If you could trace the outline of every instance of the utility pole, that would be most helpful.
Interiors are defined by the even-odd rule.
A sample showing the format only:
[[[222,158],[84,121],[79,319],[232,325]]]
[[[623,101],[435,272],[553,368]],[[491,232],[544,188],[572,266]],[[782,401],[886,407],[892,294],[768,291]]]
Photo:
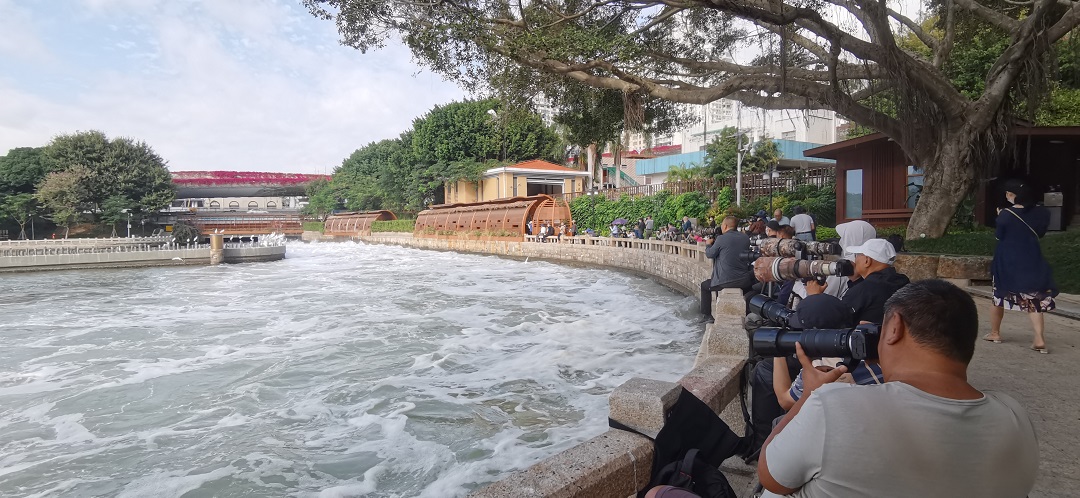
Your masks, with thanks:
[[[736,127],[737,133],[737,160],[736,183],[736,205],[741,207],[742,188],[741,175],[741,170],[743,153],[741,143],[741,103],[737,103]]]

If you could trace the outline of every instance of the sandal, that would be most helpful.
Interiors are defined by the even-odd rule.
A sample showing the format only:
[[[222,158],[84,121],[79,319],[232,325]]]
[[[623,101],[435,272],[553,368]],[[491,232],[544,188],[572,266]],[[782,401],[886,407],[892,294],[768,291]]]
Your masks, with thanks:
[[[1000,335],[998,337],[994,338],[993,339],[989,333],[983,336],[983,340],[997,344],[1003,343],[1002,342]]]
[[[1040,347],[1032,346],[1031,345],[1030,349],[1038,353],[1043,354],[1049,354],[1049,352],[1045,345]]]

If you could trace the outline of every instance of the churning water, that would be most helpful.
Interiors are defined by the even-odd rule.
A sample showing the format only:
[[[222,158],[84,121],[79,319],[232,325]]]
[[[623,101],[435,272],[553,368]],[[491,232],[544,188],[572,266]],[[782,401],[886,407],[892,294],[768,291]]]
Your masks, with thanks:
[[[0,275],[0,496],[458,496],[606,430],[607,393],[633,375],[673,381],[690,369],[700,336],[692,301],[643,278],[615,272],[495,258],[349,243],[289,245],[288,259],[275,263]]]

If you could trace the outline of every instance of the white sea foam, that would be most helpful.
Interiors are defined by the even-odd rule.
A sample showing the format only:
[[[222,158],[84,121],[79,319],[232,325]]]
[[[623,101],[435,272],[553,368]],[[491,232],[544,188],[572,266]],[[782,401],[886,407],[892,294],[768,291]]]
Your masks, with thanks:
[[[633,375],[673,381],[690,368],[701,330],[690,321],[695,303],[645,279],[615,272],[478,256],[349,243],[290,244],[287,260],[277,263],[16,275],[0,278],[0,305],[9,319],[0,329],[0,495],[60,495],[179,496],[190,491],[212,496],[457,496],[606,430],[607,393]]]

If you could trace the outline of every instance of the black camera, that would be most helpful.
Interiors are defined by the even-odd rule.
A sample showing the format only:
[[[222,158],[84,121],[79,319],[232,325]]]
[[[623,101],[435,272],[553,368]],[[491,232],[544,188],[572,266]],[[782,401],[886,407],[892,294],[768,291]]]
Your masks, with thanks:
[[[877,347],[880,336],[880,327],[875,324],[863,324],[851,329],[817,329],[793,330],[781,327],[759,327],[752,333],[752,346],[755,353],[765,357],[789,356],[796,353],[795,344],[799,343],[808,357],[841,357],[850,369],[861,360],[877,360]]]
[[[770,323],[782,327],[788,327],[790,319],[794,312],[770,297],[760,294],[752,297],[748,303],[749,311],[759,316]]]

